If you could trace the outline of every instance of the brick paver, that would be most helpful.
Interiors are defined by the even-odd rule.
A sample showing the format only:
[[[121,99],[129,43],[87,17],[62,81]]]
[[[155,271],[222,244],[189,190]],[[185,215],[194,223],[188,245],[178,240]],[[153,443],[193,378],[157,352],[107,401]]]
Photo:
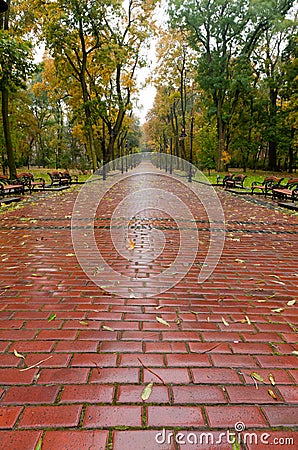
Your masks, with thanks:
[[[274,448],[296,448],[298,444],[297,417],[297,381],[298,274],[297,215],[283,211],[272,203],[247,196],[239,196],[218,190],[226,219],[226,238],[223,253],[213,274],[202,284],[197,284],[197,276],[209,246],[209,223],[204,209],[192,194],[183,192],[183,200],[190,208],[197,222],[185,223],[185,227],[198,226],[200,244],[197,257],[186,276],[173,288],[152,297],[136,297],[132,288],[130,297],[111,294],[93,283],[79,265],[72,245],[71,232],[71,217],[78,187],[65,192],[41,196],[0,216],[0,447],[10,450],[33,450],[42,442],[42,449],[109,450],[146,449],[224,449],[232,446],[224,434],[243,423],[241,448],[250,450],[267,448],[265,432]],[[116,270],[135,279],[161,273],[178,251],[179,235],[174,222],[161,211],[151,211],[143,222],[138,219],[133,229],[136,248],[131,251],[131,260],[126,260],[113,249],[109,228],[114,206],[137,186],[166,188],[161,172],[151,166],[152,175],[146,176],[135,169],[136,176],[114,188],[103,198],[96,215],[95,235],[102,254]],[[142,259],[142,248],[149,251],[147,238],[154,227],[165,236],[165,247],[155,262]],[[152,381],[152,393],[146,401],[141,398],[145,386]],[[243,441],[245,432],[254,434]],[[143,292],[151,293],[145,282]],[[171,189],[171,182],[166,179],[167,189]],[[191,249],[184,248],[186,256]]]

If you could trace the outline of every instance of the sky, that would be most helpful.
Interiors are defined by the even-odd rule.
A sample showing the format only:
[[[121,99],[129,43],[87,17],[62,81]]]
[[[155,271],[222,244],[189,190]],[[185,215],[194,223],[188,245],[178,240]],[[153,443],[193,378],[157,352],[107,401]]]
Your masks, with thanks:
[[[155,42],[156,41],[152,40],[148,53],[147,58],[147,66],[143,68],[138,70],[138,79],[139,93],[137,102],[137,106],[134,107],[135,114],[139,117],[141,126],[146,120],[146,116],[150,109],[152,108],[156,92],[156,90],[154,86],[146,81],[147,78],[154,69],[156,63],[155,46]]]
[[[140,118],[140,124],[145,123],[147,114],[153,106],[156,90],[154,86],[150,83],[146,83],[146,79],[154,69],[157,61],[156,56],[156,47],[157,39],[153,37],[152,39],[148,53],[147,58],[148,66],[139,70],[138,76],[139,94],[137,107],[134,108],[135,113]],[[165,10],[166,0],[161,0],[160,5],[156,9],[154,17],[158,26],[164,27],[166,22],[166,14]]]

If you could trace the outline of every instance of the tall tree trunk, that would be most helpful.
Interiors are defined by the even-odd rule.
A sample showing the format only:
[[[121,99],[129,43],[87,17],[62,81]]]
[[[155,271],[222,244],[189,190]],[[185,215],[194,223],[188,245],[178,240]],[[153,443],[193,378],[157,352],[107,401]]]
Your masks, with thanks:
[[[277,100],[277,89],[271,88],[270,91],[270,103],[269,114],[270,132],[270,136],[268,144],[268,170],[276,170],[277,166],[277,151],[276,128],[276,114],[277,104],[276,106]]]
[[[217,165],[217,171],[222,171],[224,167],[223,158],[222,160],[223,153],[225,149],[226,128],[226,125],[222,118],[222,114],[219,114],[217,118],[217,125],[218,149],[218,153],[217,158],[218,156]]]
[[[90,108],[88,105],[89,98],[88,97],[88,93],[87,86],[85,78],[83,74],[81,74],[80,81],[82,89],[84,105],[85,115],[85,122],[87,130],[87,135],[86,135],[92,163],[92,168],[94,172],[97,170],[97,158],[95,146],[93,133],[92,126],[92,121]]]
[[[2,88],[2,111],[3,127],[6,149],[8,166],[9,170],[9,174],[10,178],[16,178],[17,174],[16,168],[13,148],[12,144],[10,127],[9,118],[9,96],[7,88],[4,85]]]
[[[7,88],[8,80],[4,78],[2,81],[2,87],[1,91],[2,95],[2,111],[3,129],[5,141],[9,174],[10,178],[16,178],[17,174],[14,155],[12,144],[9,117],[9,93]],[[10,4],[10,0],[6,1],[8,8],[5,14],[2,23],[2,27],[5,31],[9,29],[9,20]]]
[[[293,173],[294,159],[293,142],[295,131],[294,127],[292,127],[291,132],[291,142],[289,148],[289,173]]]

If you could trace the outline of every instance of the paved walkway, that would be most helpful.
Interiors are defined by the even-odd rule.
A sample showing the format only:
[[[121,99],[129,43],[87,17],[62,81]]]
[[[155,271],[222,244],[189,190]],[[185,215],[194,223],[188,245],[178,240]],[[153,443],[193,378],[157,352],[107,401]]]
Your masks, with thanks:
[[[242,197],[218,190],[226,218],[226,239],[222,255],[213,274],[201,285],[197,281],[210,245],[208,214],[193,193],[168,181],[158,174],[137,175],[110,189],[96,211],[94,236],[105,261],[121,276],[130,278],[133,283],[143,281],[144,289],[128,288],[121,296],[117,295],[117,279],[101,279],[102,264],[93,266],[93,281],[80,266],[73,249],[71,234],[71,218],[78,188],[43,198],[2,215],[0,226],[0,436],[1,448],[9,450],[34,450],[42,443],[42,450],[129,449],[241,449],[298,448],[297,418],[297,373],[298,272],[297,217],[281,210],[252,203],[249,196]],[[157,275],[157,282],[179,252],[180,229],[170,214],[145,203],[137,214],[130,220],[126,247],[121,243],[123,255],[113,250],[110,225],[115,204],[136,191],[138,186],[172,190],[190,209],[197,222],[186,221],[185,230],[192,230],[197,225],[200,243],[197,255],[191,267],[186,265],[192,246],[183,249],[187,274],[179,283],[165,292],[152,296],[151,274]],[[81,247],[89,251],[83,237],[90,227],[89,211],[86,207]],[[232,431],[243,438],[241,445],[232,444]],[[142,393],[147,385],[147,400],[141,400]]]

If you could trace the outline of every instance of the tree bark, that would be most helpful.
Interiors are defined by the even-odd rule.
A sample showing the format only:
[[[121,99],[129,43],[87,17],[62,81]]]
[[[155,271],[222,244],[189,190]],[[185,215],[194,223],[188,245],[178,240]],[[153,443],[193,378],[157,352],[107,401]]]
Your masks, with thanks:
[[[9,170],[9,174],[10,178],[16,178],[17,174],[15,161],[13,148],[12,143],[10,126],[9,117],[9,92],[7,87],[8,81],[3,75],[1,92],[2,94],[2,111],[3,129],[6,148],[8,166]],[[8,8],[4,15],[4,19],[2,23],[2,27],[5,31],[9,29],[9,20],[10,4],[10,0],[7,1]]]
[[[10,178],[16,178],[17,174],[15,161],[13,148],[12,144],[10,127],[9,118],[9,96],[7,88],[3,86],[2,89],[2,109],[3,129],[5,141],[9,174]]]
[[[270,137],[268,143],[268,170],[276,170],[277,166],[277,142],[275,132],[276,134],[276,114],[277,104],[276,106],[277,100],[277,89],[271,88],[270,91],[270,110],[269,114],[270,130]]]

